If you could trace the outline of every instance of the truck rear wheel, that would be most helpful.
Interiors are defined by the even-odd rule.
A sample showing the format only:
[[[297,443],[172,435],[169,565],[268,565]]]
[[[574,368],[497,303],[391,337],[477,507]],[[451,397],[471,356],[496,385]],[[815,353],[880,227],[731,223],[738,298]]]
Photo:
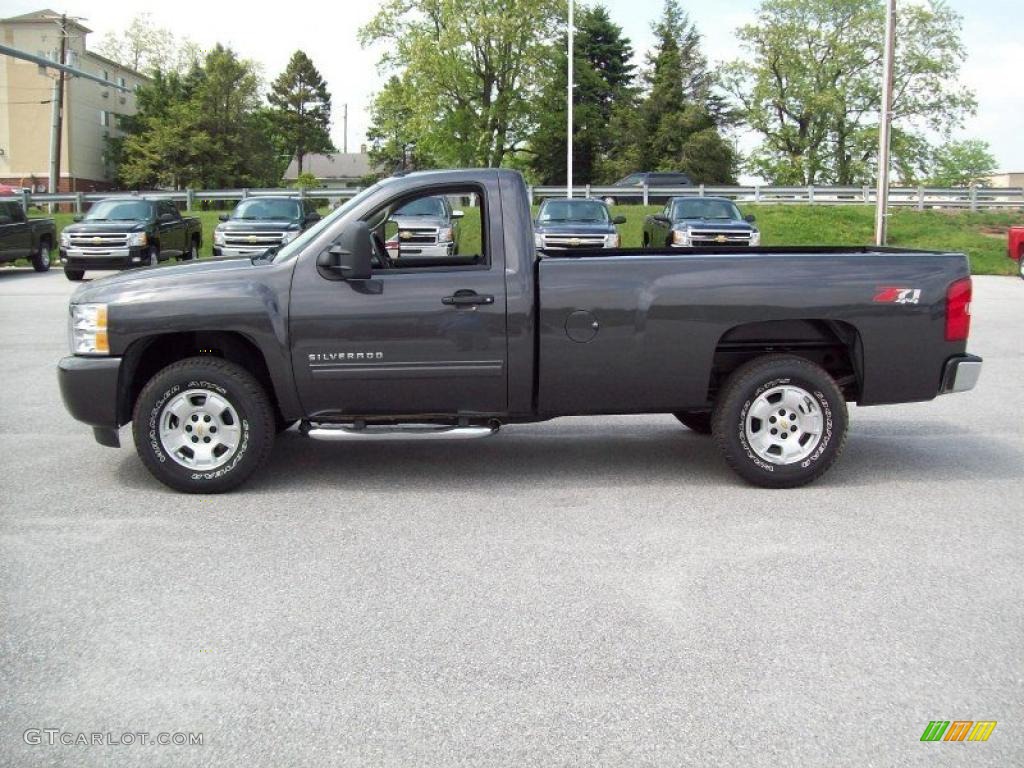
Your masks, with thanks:
[[[841,454],[846,438],[848,415],[845,400],[834,380],[820,367],[801,357],[770,353],[746,363],[731,374],[720,394],[712,418],[713,433],[730,466],[742,477],[755,485],[774,488],[790,488],[807,484],[823,474]]]
[[[31,255],[31,262],[36,272],[45,272],[49,270],[51,265],[51,244],[48,238],[41,238],[38,250]]]
[[[167,366],[150,380],[139,395],[133,414],[133,435],[138,454],[149,471],[161,482],[173,489],[188,493],[221,493],[237,487],[258,469],[270,455],[275,433],[274,410],[259,382],[242,367],[220,358],[192,357]]]
[[[692,431],[702,435],[710,435],[712,432],[712,415],[710,411],[683,411],[674,413],[675,418]]]

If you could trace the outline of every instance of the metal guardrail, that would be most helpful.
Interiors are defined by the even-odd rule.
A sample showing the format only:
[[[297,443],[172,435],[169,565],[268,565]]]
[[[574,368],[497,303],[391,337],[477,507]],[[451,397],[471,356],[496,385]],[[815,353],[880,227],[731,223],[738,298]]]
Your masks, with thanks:
[[[696,186],[663,188],[582,185],[573,188],[573,196],[612,199],[617,203],[635,202],[647,205],[653,198],[715,196],[726,197],[742,203],[842,205],[856,204],[875,205],[877,193],[873,187],[812,186],[808,187],[755,186]],[[78,214],[88,205],[109,197],[138,195],[183,203],[186,210],[193,210],[197,202],[233,201],[262,196],[287,196],[338,201],[352,198],[361,188],[333,188],[299,189],[264,188],[257,189],[195,190],[130,192],[61,193],[57,194],[24,192],[11,196],[0,196],[0,200],[18,200],[28,209],[31,205],[56,204],[71,204]],[[969,187],[965,188],[894,187],[890,189],[889,207],[925,209],[964,209],[968,210],[1024,208],[1024,188]],[[565,186],[537,186],[528,188],[531,204],[548,197],[566,197]]]

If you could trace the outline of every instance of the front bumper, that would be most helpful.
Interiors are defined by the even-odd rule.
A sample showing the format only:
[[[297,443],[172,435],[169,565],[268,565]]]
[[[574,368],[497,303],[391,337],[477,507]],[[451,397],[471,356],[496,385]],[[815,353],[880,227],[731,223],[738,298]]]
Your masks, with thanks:
[[[58,376],[61,393],[65,406],[72,417],[93,427],[95,439],[102,445],[119,447],[117,409],[121,363],[122,359],[118,357],[99,357],[67,356],[58,363]]]
[[[134,267],[145,266],[149,264],[149,257],[146,247],[129,247],[110,249],[105,249],[101,252],[94,252],[88,249],[60,248],[60,260],[65,266],[82,269],[98,269],[103,270],[126,269]]]
[[[975,355],[966,354],[950,358],[945,365],[941,385],[940,394],[968,391],[974,388],[980,376],[983,359]]]
[[[250,247],[240,248],[236,247],[216,246],[213,247],[213,256],[216,258],[230,258],[259,256],[263,255],[272,248],[279,247],[280,244],[272,245],[263,245],[256,247]]]

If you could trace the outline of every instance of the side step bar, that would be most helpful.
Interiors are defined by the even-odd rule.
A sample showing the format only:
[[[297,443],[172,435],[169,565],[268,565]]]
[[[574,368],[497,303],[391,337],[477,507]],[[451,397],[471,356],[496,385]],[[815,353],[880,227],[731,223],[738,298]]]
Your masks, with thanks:
[[[300,426],[300,432],[313,439],[328,441],[387,440],[450,440],[479,438],[491,436],[498,431],[500,425],[486,426],[456,426],[429,424],[371,425],[358,426],[337,424],[321,424],[313,425],[304,421]]]

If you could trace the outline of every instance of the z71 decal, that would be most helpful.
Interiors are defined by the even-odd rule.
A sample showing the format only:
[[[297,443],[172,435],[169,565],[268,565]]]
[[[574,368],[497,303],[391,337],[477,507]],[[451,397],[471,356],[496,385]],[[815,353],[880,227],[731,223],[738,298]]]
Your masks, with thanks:
[[[892,287],[880,287],[874,297],[873,302],[878,303],[918,304],[921,296],[921,289],[914,288]]]

